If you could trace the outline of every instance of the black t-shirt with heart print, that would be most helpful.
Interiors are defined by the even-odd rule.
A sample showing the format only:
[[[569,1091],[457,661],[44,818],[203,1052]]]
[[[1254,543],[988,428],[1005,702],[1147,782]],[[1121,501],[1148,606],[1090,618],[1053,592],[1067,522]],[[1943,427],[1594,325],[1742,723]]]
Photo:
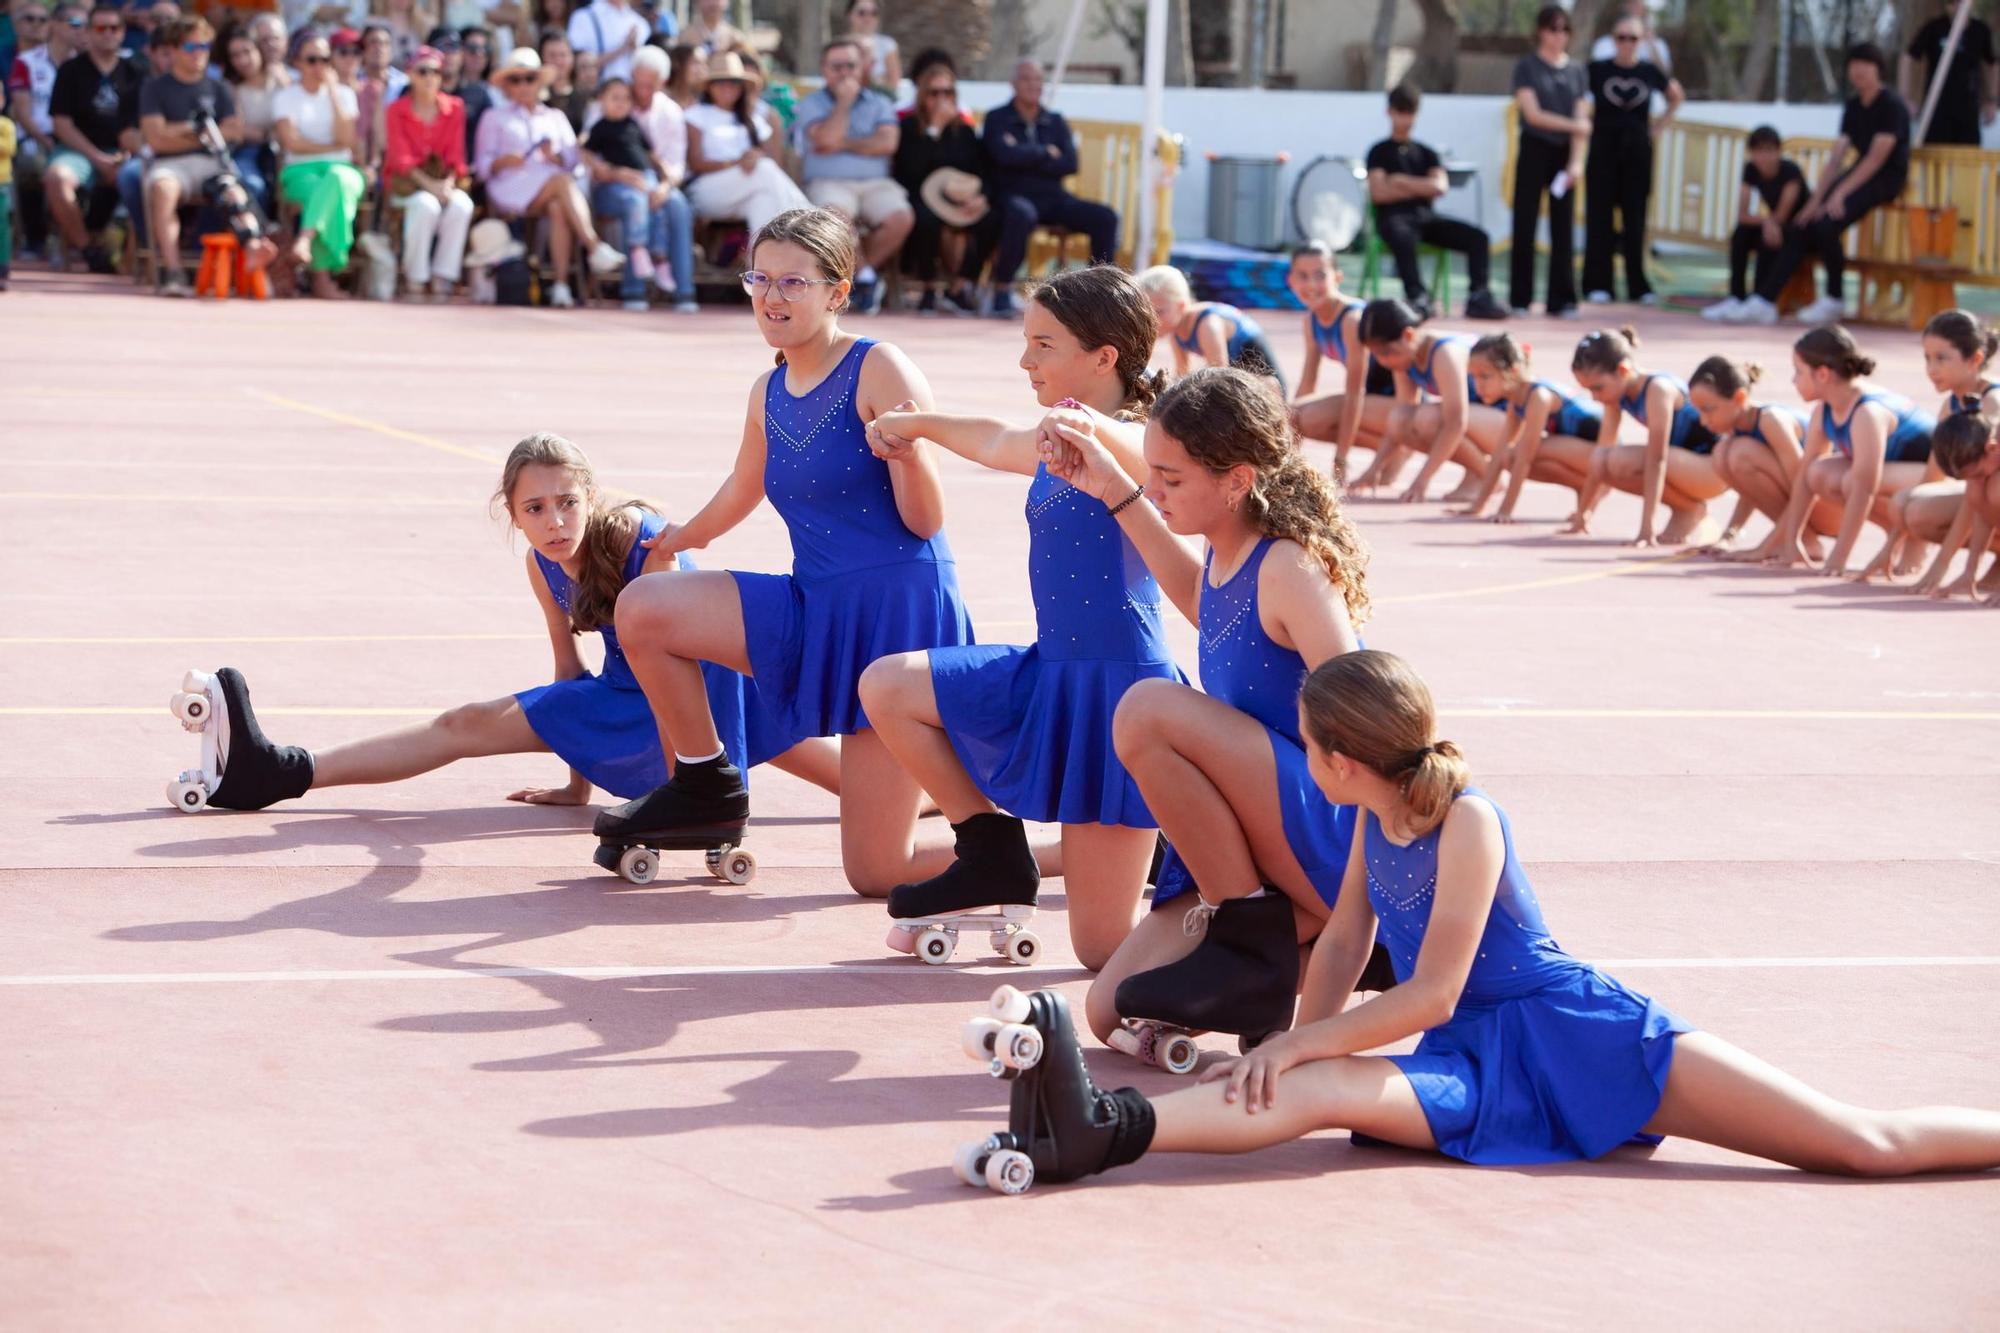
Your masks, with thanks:
[[[1619,66],[1613,60],[1592,61],[1588,68],[1588,88],[1593,111],[1592,147],[1644,143],[1647,138],[1652,95],[1656,92],[1665,93],[1669,77],[1657,66],[1645,60],[1629,67]]]

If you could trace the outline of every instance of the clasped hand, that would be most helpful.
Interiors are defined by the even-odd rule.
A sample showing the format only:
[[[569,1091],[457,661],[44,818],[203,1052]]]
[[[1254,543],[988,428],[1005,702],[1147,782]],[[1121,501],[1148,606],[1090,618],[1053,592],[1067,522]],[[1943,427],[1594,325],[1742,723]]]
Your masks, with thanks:
[[[1280,1076],[1297,1062],[1287,1035],[1270,1039],[1242,1058],[1218,1062],[1202,1072],[1199,1082],[1207,1083],[1226,1080],[1224,1100],[1230,1103],[1242,1102],[1245,1112],[1253,1115],[1274,1105],[1277,1086]]]
[[[1122,498],[1134,488],[1134,482],[1095,434],[1095,419],[1080,406],[1060,405],[1049,412],[1037,428],[1037,450],[1046,469],[1052,475],[1102,502],[1112,498]]]

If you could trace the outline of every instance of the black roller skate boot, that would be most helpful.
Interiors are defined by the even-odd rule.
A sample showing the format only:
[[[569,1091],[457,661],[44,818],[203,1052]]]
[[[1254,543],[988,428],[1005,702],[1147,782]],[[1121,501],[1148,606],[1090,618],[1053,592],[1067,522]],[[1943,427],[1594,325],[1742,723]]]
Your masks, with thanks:
[[[1100,1093],[1088,1075],[1066,1001],[1054,991],[1023,992],[1004,986],[994,993],[989,1016],[972,1020],[965,1032],[966,1049],[977,1058],[990,1056],[993,1073],[1012,1079],[1008,1130],[959,1149],[953,1168],[962,1181],[1014,1195],[1026,1191],[1037,1179],[1057,1184],[1132,1162],[1144,1153],[1154,1136],[1154,1113],[1151,1104],[1133,1088]]]
[[[261,731],[244,677],[236,669],[224,667],[214,673],[213,682],[228,720],[218,747],[219,780],[206,801],[214,807],[238,810],[255,810],[301,796],[310,788],[315,771],[312,755],[301,747],[274,745]]]
[[[1117,988],[1114,1004],[1125,1026],[1112,1036],[1112,1046],[1175,1073],[1191,1072],[1199,1053],[1192,1040],[1193,1033],[1212,1031],[1240,1036],[1239,1049],[1245,1052],[1292,1025],[1299,979],[1299,949],[1291,900],[1267,886],[1265,894],[1222,902],[1209,919],[1203,937],[1191,953],[1171,963],[1128,977]]]
[[[749,817],[749,795],[742,771],[724,755],[707,761],[678,763],[670,780],[646,795],[599,812],[592,827],[601,842],[592,859],[636,884],[648,883],[658,871],[658,850],[704,850],[710,871],[730,883],[746,884],[755,872],[755,858],[740,849]]]
[[[1038,960],[1040,940],[1026,926],[1033,916],[1041,878],[1021,820],[1001,813],[981,813],[954,825],[956,861],[937,875],[918,883],[895,886],[887,899],[889,915],[897,921],[886,941],[892,949],[915,953],[928,964],[948,961],[962,928],[987,928],[995,951],[1019,963]]]

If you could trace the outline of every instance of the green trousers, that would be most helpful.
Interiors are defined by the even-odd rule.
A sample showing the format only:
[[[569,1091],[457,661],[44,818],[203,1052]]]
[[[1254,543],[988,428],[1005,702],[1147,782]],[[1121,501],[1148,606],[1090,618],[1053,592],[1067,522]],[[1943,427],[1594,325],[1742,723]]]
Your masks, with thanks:
[[[311,269],[338,273],[346,269],[354,239],[355,220],[366,185],[361,172],[350,164],[338,162],[313,162],[288,165],[282,170],[279,182],[282,197],[302,207],[301,228],[313,231]]]

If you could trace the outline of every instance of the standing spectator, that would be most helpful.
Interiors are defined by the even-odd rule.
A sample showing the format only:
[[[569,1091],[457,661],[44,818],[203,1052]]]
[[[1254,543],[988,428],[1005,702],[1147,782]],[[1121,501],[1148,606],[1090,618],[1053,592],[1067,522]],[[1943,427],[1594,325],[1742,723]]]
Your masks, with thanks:
[[[299,81],[276,94],[274,136],[285,160],[279,176],[279,197],[302,207],[292,255],[300,265],[309,267],[313,294],[325,300],[345,297],[333,276],[346,270],[354,236],[354,226],[366,182],[354,159],[360,135],[357,91],[331,77],[329,47],[325,39],[309,36],[298,45]]]
[[[681,34],[680,42],[699,48],[703,55],[711,58],[720,53],[750,49],[747,35],[724,18],[729,0],[696,0],[695,14]]]
[[[181,260],[179,207],[198,200],[209,181],[221,174],[221,165],[202,147],[196,120],[217,122],[223,141],[233,144],[241,137],[233,96],[228,84],[206,77],[214,32],[204,18],[187,16],[160,26],[155,32],[172,51],[169,71],[146,81],[139,96],[139,123],[142,136],[155,157],[143,177],[144,206],[158,257],[158,288],[163,296],[186,297],[193,292]]]
[[[1761,284],[1783,245],[1786,232],[1807,191],[1803,171],[1795,161],[1782,156],[1782,142],[1777,130],[1769,125],[1753,128],[1748,137],[1746,159],[1739,192],[1739,217],[1730,244],[1730,297],[1703,310],[1703,318],[1725,322],[1738,318],[1752,289],[1748,281],[1750,259],[1755,255],[1757,283]]]
[[[894,100],[903,74],[898,43],[894,37],[880,31],[881,0],[847,0],[848,37],[860,47],[868,67],[863,73],[866,84],[883,92]]]
[[[1466,255],[1469,291],[1464,314],[1475,319],[1503,319],[1509,313],[1490,294],[1490,241],[1484,231],[1463,220],[1437,215],[1430,205],[1449,191],[1449,178],[1440,157],[1432,148],[1412,137],[1421,98],[1418,88],[1406,81],[1387,94],[1391,136],[1371,147],[1366,159],[1368,186],[1380,235],[1394,257],[1407,301],[1427,319],[1433,311],[1432,297],[1425,287],[1418,252],[1420,242]]]
[[[1063,116],[1041,106],[1045,75],[1038,60],[1021,59],[1013,74],[1014,100],[988,112],[983,129],[983,143],[989,164],[987,179],[1001,214],[999,242],[993,268],[993,315],[1004,318],[1015,315],[1012,289],[1026,256],[1029,240],[1036,225],[1045,224],[1088,235],[1092,264],[1113,261],[1120,219],[1105,205],[1077,198],[1064,189],[1062,180],[1078,171],[1078,156],[1070,129]]]
[[[1594,60],[1587,70],[1591,124],[1586,172],[1586,210],[1583,285],[1588,302],[1602,304],[1611,302],[1614,232],[1622,247],[1627,298],[1649,305],[1655,301],[1646,278],[1646,217],[1652,184],[1654,140],[1680,107],[1683,97],[1681,85],[1658,66],[1638,55],[1645,30],[1642,18],[1620,17],[1611,34],[1617,53],[1612,60]],[[1664,97],[1664,115],[1654,120],[1651,107],[1656,93]]]
[[[442,91],[446,63],[443,53],[428,45],[419,48],[411,60],[409,95],[390,103],[385,113],[386,144],[382,172],[393,205],[403,213],[403,267],[412,294],[427,288],[432,300],[448,300],[462,273],[462,262],[474,206],[464,187],[469,178],[463,100]]]
[[[701,101],[710,74],[707,53],[700,47],[682,44],[671,47],[668,51],[671,66],[666,90],[668,95],[685,113]]]
[[[809,201],[763,146],[775,132],[770,123],[752,114],[743,64],[736,52],[726,52],[714,58],[701,101],[685,112],[689,174],[688,197],[697,216],[706,219],[744,219],[753,238],[769,220],[790,209],[807,206]]]
[[[873,313],[881,308],[882,290],[877,268],[894,260],[915,221],[905,189],[890,176],[890,166],[900,138],[894,106],[889,99],[862,84],[863,57],[860,47],[850,39],[837,39],[823,47],[819,66],[825,85],[798,104],[796,131],[803,160],[801,173],[807,198],[814,204],[846,216],[860,234],[862,258],[851,296],[852,307],[860,313]]]
[[[124,25],[119,9],[102,0],[91,11],[85,52],[59,68],[49,106],[58,146],[44,177],[50,218],[69,251],[82,257],[94,274],[114,272],[108,253],[90,238],[107,224],[118,202],[115,183],[120,166],[138,149],[138,96],[147,75],[146,63],[122,52]]]
[[[998,215],[991,209],[979,174],[982,164],[978,135],[967,120],[957,99],[957,74],[949,54],[936,48],[919,53],[912,70],[918,96],[914,110],[903,117],[891,173],[913,200],[915,223],[903,257],[923,289],[918,313],[933,314],[941,307],[956,315],[976,312],[976,281],[997,236]],[[937,275],[949,231],[961,253],[950,282],[940,285]]]
[[[1531,306],[1534,297],[1536,237],[1545,194],[1550,223],[1550,257],[1545,308],[1551,316],[1574,318],[1576,310],[1574,259],[1574,185],[1580,173],[1584,146],[1591,131],[1585,71],[1567,57],[1572,25],[1565,9],[1550,3],[1537,12],[1535,51],[1521,57],[1513,70],[1512,85],[1520,121],[1512,205],[1512,250],[1510,262],[1510,305],[1520,312]]]
[[[1950,63],[1944,62],[1944,44],[1950,30],[1954,5],[1950,0],[1939,0],[1936,13],[1916,34],[1900,59],[1900,89],[1909,107],[1920,108],[1931,84],[1942,82],[1943,87],[1925,137],[1925,145],[1981,146],[1981,126],[1993,123],[2000,100],[2000,70],[1991,29],[1977,17],[1969,17]]]
[[[251,28],[243,28],[224,39],[224,78],[233,88],[243,138],[231,156],[240,180],[267,216],[275,216],[275,161],[270,142],[275,119],[274,106],[275,94],[290,82],[282,67],[268,64]]]
[[[1843,108],[1838,136],[1817,186],[1786,233],[1783,249],[1731,323],[1775,324],[1778,296],[1809,253],[1818,256],[1824,273],[1822,297],[1797,311],[1798,321],[1812,326],[1839,320],[1844,314],[1844,232],[1878,205],[1895,200],[1903,192],[1909,164],[1912,126],[1909,109],[1897,92],[1886,85],[1887,55],[1874,43],[1860,43],[1847,50],[1846,73],[1855,94]],[[1859,156],[1850,165],[1850,152]]]
[[[1651,6],[1647,0],[1627,0],[1619,8],[1611,29],[1602,34],[1591,47],[1591,61],[1612,60],[1617,53],[1616,28],[1628,22],[1639,24],[1642,35],[1638,57],[1655,65],[1671,76],[1673,69],[1672,54],[1665,39],[1659,35],[1651,19]]]
[[[288,36],[285,20],[276,13],[262,13],[250,21],[249,30],[263,58],[263,67],[274,79],[274,90],[291,82],[286,59]]]
[[[23,221],[23,256],[40,255],[46,243],[46,212],[44,202],[44,173],[56,149],[50,105],[58,67],[72,54],[84,21],[82,11],[71,4],[57,7],[53,12],[30,3],[19,13],[20,50],[8,75],[9,109],[20,131],[15,169],[17,202]]]
[[[549,287],[549,305],[566,308],[576,303],[567,279],[576,245],[583,245],[591,272],[600,276],[619,271],[624,258],[598,236],[575,173],[579,154],[574,133],[563,114],[541,102],[541,61],[533,49],[517,46],[502,59],[498,78],[506,100],[489,110],[481,120],[474,157],[475,172],[486,182],[488,203],[496,210],[515,217],[546,218],[549,228],[549,250],[556,277]]]
[[[651,23],[626,0],[595,0],[590,4],[577,10],[567,22],[567,41],[576,52],[590,51],[599,57],[600,78],[629,79],[633,55],[646,44],[651,34]]]

